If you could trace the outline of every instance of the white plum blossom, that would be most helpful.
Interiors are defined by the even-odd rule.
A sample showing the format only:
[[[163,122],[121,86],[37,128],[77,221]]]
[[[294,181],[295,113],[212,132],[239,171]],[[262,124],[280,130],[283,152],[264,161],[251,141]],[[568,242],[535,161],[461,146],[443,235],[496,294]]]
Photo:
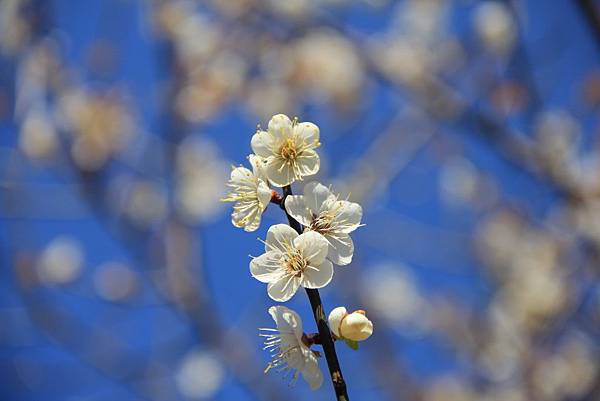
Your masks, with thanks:
[[[319,129],[315,124],[308,122],[299,123],[296,119],[292,122],[286,115],[279,114],[272,117],[268,124],[268,131],[257,131],[252,137],[251,144],[253,151],[265,160],[265,173],[271,184],[278,187],[286,186],[297,180],[302,180],[305,176],[315,175],[320,167],[320,159],[315,149],[320,146],[319,137]]]
[[[246,232],[255,231],[260,225],[262,214],[268,205],[271,199],[271,191],[262,168],[263,161],[257,155],[250,155],[249,160],[252,166],[253,171],[241,166],[233,168],[230,179],[227,186],[231,188],[231,192],[221,200],[229,202],[235,202],[232,214],[232,224],[237,227],[243,227]]]
[[[354,244],[349,234],[361,225],[362,209],[360,205],[346,200],[339,200],[337,195],[333,194],[330,189],[317,182],[312,182],[305,185],[304,190],[304,195],[295,195],[287,196],[285,200],[285,207],[288,214],[309,230],[317,232],[323,235],[329,243],[328,259],[338,265],[346,265],[351,262],[354,250]]]
[[[276,368],[285,373],[292,372],[292,381],[295,382],[300,374],[309,385],[312,390],[318,389],[322,384],[323,380],[323,376],[318,364],[317,358],[315,354],[302,340],[304,333],[301,319],[295,311],[283,306],[273,306],[269,308],[269,312],[276,324],[277,329],[262,328],[260,336],[265,337],[265,349],[269,350],[273,359],[265,369],[265,373],[271,369]]]
[[[267,290],[270,297],[275,301],[284,302],[292,297],[300,286],[312,289],[317,289],[325,286],[331,281],[333,274],[333,264],[326,259],[328,248],[327,240],[320,234],[314,231],[306,232],[300,235],[292,228],[282,223],[269,227],[265,244],[265,253],[258,257],[252,259],[250,263],[250,270],[253,277],[260,281],[268,284]]]
[[[293,121],[282,113],[271,117],[266,132],[260,129],[252,136],[251,145],[254,154],[249,157],[252,167],[252,171],[241,166],[233,169],[228,185],[232,190],[222,201],[235,202],[232,215],[232,224],[252,232],[259,227],[262,214],[270,202],[275,203],[286,211],[290,225],[278,224],[269,227],[264,244],[264,253],[251,259],[249,266],[251,275],[259,281],[267,284],[268,297],[280,303],[291,299],[300,287],[306,288],[312,306],[316,307],[315,318],[318,324],[323,308],[317,289],[325,287],[332,281],[334,271],[333,264],[346,265],[352,262],[354,246],[349,234],[361,226],[362,208],[356,203],[341,199],[328,188],[317,182],[307,183],[303,195],[291,196],[291,184],[317,173],[320,167],[320,159],[315,149],[319,147],[319,129],[314,123]],[[313,344],[321,344],[326,354],[334,385],[338,394],[336,372],[341,380],[339,368],[330,363],[336,352],[330,340],[342,340],[353,349],[357,349],[358,343],[372,335],[373,325],[362,310],[348,314],[345,308],[336,308],[329,317],[332,334],[320,325],[320,332],[307,335],[303,332],[302,320],[297,313],[283,306],[272,306],[268,311],[277,325],[276,329],[261,328],[260,335],[265,338],[264,349],[270,351],[272,359],[264,372],[275,369],[296,381],[300,374],[313,391],[321,386],[324,379],[317,360],[319,353],[310,349]],[[270,186],[283,187],[283,194],[271,190]],[[328,339],[321,343],[319,338]]]
[[[345,307],[337,307],[330,312],[328,319],[330,328],[336,337],[353,341],[361,341],[365,340],[371,336],[373,332],[373,324],[366,316],[366,312],[362,310],[355,311],[349,314]]]

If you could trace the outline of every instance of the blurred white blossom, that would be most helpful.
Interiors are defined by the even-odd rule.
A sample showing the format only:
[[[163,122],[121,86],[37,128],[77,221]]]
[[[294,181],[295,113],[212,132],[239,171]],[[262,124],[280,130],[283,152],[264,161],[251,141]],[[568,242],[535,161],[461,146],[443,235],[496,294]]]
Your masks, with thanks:
[[[453,158],[444,164],[441,169],[440,180],[440,187],[442,199],[451,205],[457,206],[463,204],[469,205],[473,203],[478,195],[479,179],[479,173],[473,164],[467,160],[462,158]]]
[[[45,159],[51,157],[58,148],[58,139],[53,120],[44,112],[39,110],[31,110],[26,115],[21,128],[19,138],[19,147],[23,153],[32,159]]]
[[[360,99],[365,73],[362,59],[358,55],[353,43],[344,37],[332,31],[320,30],[311,33],[297,41],[291,50],[291,56],[290,82],[311,94],[318,100],[332,101],[343,106],[351,104]]]
[[[475,391],[466,380],[448,375],[436,378],[428,385],[426,387],[424,399],[426,401],[473,401],[477,400],[477,395]]]
[[[225,378],[226,373],[221,361],[214,355],[208,351],[194,350],[188,353],[181,362],[179,367],[175,375],[175,379],[178,389],[185,398],[191,400],[205,400],[212,399],[222,386]]]
[[[27,42],[30,38],[32,33],[32,27],[30,22],[25,16],[24,10],[29,4],[30,0],[3,0],[0,4],[0,52],[11,55],[19,51]]]
[[[137,275],[130,267],[125,264],[117,262],[107,262],[97,267],[93,279],[94,285],[97,292],[100,297],[108,301],[122,301],[133,295],[139,284]]]
[[[561,343],[556,352],[540,360],[534,368],[533,375],[533,385],[536,395],[545,400],[554,401],[579,398],[589,393],[599,373],[597,363],[597,354],[589,340],[581,335],[572,335]]]
[[[133,222],[142,226],[148,226],[161,220],[166,216],[168,209],[166,194],[163,188],[151,181],[145,180],[134,180],[130,185],[126,202],[124,208],[124,212]]]
[[[60,99],[60,109],[62,120],[66,128],[71,135],[71,156],[78,167],[86,171],[95,171],[103,168],[110,159],[118,154],[124,148],[135,133],[135,124],[132,116],[120,97],[113,93],[97,93],[78,88],[64,91]]]
[[[370,306],[377,315],[386,320],[392,327],[403,328],[409,327],[418,330],[425,330],[430,323],[426,310],[426,303],[421,294],[414,279],[404,266],[397,264],[383,264],[372,269],[366,274],[363,292]]]
[[[487,0],[477,5],[474,14],[474,24],[476,32],[485,47],[491,51],[498,54],[503,55],[507,53],[512,49],[517,37],[517,27],[512,15],[511,11],[506,4],[499,1],[491,0]]]
[[[39,278],[42,282],[52,284],[66,284],[75,280],[81,273],[84,260],[84,254],[80,244],[76,239],[69,236],[59,236],[52,240],[43,251],[38,260],[37,267]]]
[[[577,170],[580,166],[577,163],[578,157],[577,150],[581,133],[581,129],[579,123],[567,112],[563,110],[548,110],[537,115],[533,129],[536,142],[535,147],[536,151],[545,167],[556,179],[563,183],[570,184],[575,184]]]
[[[220,200],[224,193],[228,168],[226,162],[221,158],[217,147],[207,139],[199,139],[195,137],[187,137],[177,148],[177,184],[175,196],[176,206],[181,215],[192,223],[207,222],[214,220],[222,210],[222,204]]]

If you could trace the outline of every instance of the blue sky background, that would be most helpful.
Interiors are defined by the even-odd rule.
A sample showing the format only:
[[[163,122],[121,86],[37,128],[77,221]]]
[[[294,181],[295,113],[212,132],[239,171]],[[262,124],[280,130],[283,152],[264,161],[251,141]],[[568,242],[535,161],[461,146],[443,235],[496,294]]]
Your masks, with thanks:
[[[19,156],[17,148],[19,124],[9,108],[0,121],[0,182],[16,183],[30,189],[16,193],[0,187],[0,204],[16,204],[20,213],[0,212],[0,398],[11,401],[40,400],[146,400],[135,389],[141,373],[156,359],[169,368],[153,380],[172,389],[172,373],[190,350],[207,347],[184,315],[166,303],[147,276],[135,235],[124,239],[112,233],[117,217],[99,218],[77,191],[78,175],[67,169],[50,169]],[[337,270],[333,285],[320,292],[327,310],[339,305],[361,308],[356,296],[337,289],[358,269],[365,280],[374,266],[399,263],[407,268],[426,297],[442,294],[477,310],[487,303],[494,289],[482,271],[472,245],[475,229],[486,212],[465,206],[449,207],[440,197],[440,149],[449,149],[470,161],[483,174],[493,176],[500,190],[502,202],[517,205],[540,220],[558,199],[554,188],[511,163],[476,132],[465,132],[449,125],[428,144],[419,150],[381,196],[364,207],[364,226],[353,235],[356,245],[354,264]],[[128,0],[47,0],[39,3],[48,10],[47,32],[60,38],[66,63],[88,87],[120,86],[135,106],[138,122],[148,135],[164,136],[165,116],[159,88],[170,75],[164,64],[165,45],[156,39],[148,24],[149,2]],[[573,1],[519,1],[526,18],[519,43],[531,66],[531,76],[545,109],[568,109],[582,126],[584,141],[582,152],[590,150],[598,128],[598,113],[581,105],[580,92],[583,79],[599,68],[599,48]],[[258,232],[247,234],[231,225],[228,209],[223,209],[215,221],[192,228],[200,246],[196,256],[201,261],[206,288],[226,326],[242,330],[261,364],[255,368],[260,372],[268,362],[255,328],[273,326],[266,309],[274,303],[267,296],[265,287],[252,278],[248,272],[249,254],[258,255],[263,249],[256,237],[264,238],[269,225],[286,222],[280,210],[270,207]],[[411,99],[376,76],[370,77],[360,104],[352,115],[342,115],[327,105],[305,104],[299,114],[302,120],[315,122],[321,129],[321,153],[326,161],[321,180],[336,180],[373,143],[388,124],[390,114],[409,107]],[[18,267],[27,254],[41,251],[55,236],[70,235],[80,240],[85,256],[82,276],[68,286],[21,289],[18,284]],[[394,341],[389,358],[402,358],[419,383],[443,373],[473,369],[442,337],[425,333],[410,335],[388,330]],[[257,123],[267,126],[233,101],[202,126],[191,126],[186,134],[212,139],[224,159],[235,164],[243,163],[250,150],[249,143]],[[338,345],[338,353],[353,401],[385,398],[374,376],[379,372],[367,355],[380,334],[375,321],[375,334],[358,353]],[[95,268],[102,262],[117,260],[140,272],[138,292],[125,303],[110,303],[96,296],[92,280]],[[366,37],[387,27],[395,1],[378,9],[358,4],[341,9],[324,7],[325,17]],[[123,351],[123,369],[108,373],[88,363],[89,352],[102,352],[92,345],[104,330],[118,338]],[[49,335],[35,323],[30,310],[38,304],[50,306],[79,322],[65,329],[66,342]],[[100,39],[109,42],[117,55],[114,70],[99,78],[85,65],[90,44]],[[467,38],[473,37],[469,14],[476,1],[455,1],[450,7],[451,29]],[[210,399],[243,401],[256,399],[225,366],[226,376],[222,386]],[[14,100],[15,61],[5,58],[0,63],[3,94]],[[315,330],[307,300],[301,291],[287,305],[300,313],[309,332]],[[455,87],[469,104],[481,103],[468,71]],[[328,381],[313,395],[300,380],[292,390],[300,399],[331,399]],[[530,114],[505,121],[508,127],[519,130],[531,125]],[[500,78],[521,73],[498,63],[496,72]],[[53,208],[71,211],[75,217],[53,217]],[[422,228],[428,240],[409,229],[405,226]],[[275,374],[263,380],[281,381]]]

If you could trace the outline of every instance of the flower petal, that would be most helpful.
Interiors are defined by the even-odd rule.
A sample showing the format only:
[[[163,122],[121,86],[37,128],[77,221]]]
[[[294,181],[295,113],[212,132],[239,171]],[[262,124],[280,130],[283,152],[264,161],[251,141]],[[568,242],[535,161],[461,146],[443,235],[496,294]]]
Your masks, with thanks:
[[[244,230],[248,232],[255,231],[259,227],[261,219],[262,214],[262,210],[258,208],[255,202],[241,201],[235,204],[233,210],[232,215],[232,224],[236,227],[244,227]]]
[[[277,326],[277,329],[282,333],[294,333],[297,340],[301,340],[303,333],[303,327],[302,320],[298,314],[294,311],[284,306],[273,306],[269,308],[269,314],[271,315]]]
[[[315,181],[307,183],[304,188],[304,201],[306,205],[310,210],[313,214],[318,215],[324,202],[328,199],[334,196],[328,188],[320,183]]]
[[[266,163],[265,158],[259,156],[254,154],[248,155],[248,159],[252,166],[254,175],[258,178],[264,181],[267,181],[267,178],[265,172]]]
[[[337,307],[333,309],[330,313],[328,317],[328,323],[331,331],[338,337],[340,337],[339,330],[341,323],[342,319],[347,315],[347,311],[345,307],[341,306],[342,307]]]
[[[285,302],[289,300],[296,292],[300,285],[300,278],[295,276],[286,275],[278,280],[273,282],[269,283],[267,289],[269,296],[274,300],[280,302]]]
[[[244,231],[248,232],[252,232],[257,230],[260,226],[262,214],[257,212],[255,212],[253,216],[252,216],[248,219],[247,220],[243,226],[244,227]],[[237,226],[234,222],[234,226],[239,227],[243,227],[241,226]]]
[[[270,227],[267,233],[265,244],[265,251],[276,250],[285,253],[287,249],[287,247],[292,246],[294,241],[299,235],[294,229],[287,225],[283,224],[277,224]]]
[[[302,225],[307,226],[311,225],[312,218],[311,213],[304,201],[304,197],[300,195],[293,195],[291,196],[287,196],[285,200],[285,206],[286,212]]]
[[[324,287],[330,282],[333,276],[333,265],[329,260],[325,259],[321,265],[315,266],[309,265],[303,274],[302,279],[302,286],[306,288],[314,288],[316,289]]]
[[[310,149],[306,149],[297,157],[296,161],[299,169],[299,174],[303,177],[312,175],[316,174],[319,170],[320,166],[320,159],[316,151]]]
[[[265,210],[270,202],[271,201],[272,193],[271,189],[268,186],[264,181],[259,179],[258,181],[257,192],[257,197],[262,209],[261,212]]]
[[[310,122],[305,122],[297,124],[294,128],[294,133],[299,145],[308,145],[312,148],[319,146],[319,136],[320,138],[319,128],[314,124]]]
[[[302,372],[303,379],[307,382],[312,390],[316,390],[322,386],[323,380],[323,375],[319,367],[317,358],[312,355],[312,358],[308,358],[306,359],[304,368]]]
[[[274,138],[283,139],[291,137],[292,131],[292,123],[290,119],[286,115],[282,114],[277,114],[271,118],[268,124],[268,131],[272,134]]]
[[[300,347],[294,346],[287,346],[289,347],[282,348],[280,352],[285,353],[285,358],[287,367],[301,371],[304,369],[305,363],[305,357]],[[288,337],[292,337],[289,334]]]
[[[251,275],[259,281],[265,283],[270,283],[279,280],[284,273],[281,263],[282,254],[278,251],[270,251],[250,260],[250,269]]]
[[[284,160],[280,158],[271,158],[267,164],[265,170],[268,178],[271,184],[278,187],[282,187],[293,183],[295,178],[293,169],[291,165]]]
[[[339,266],[350,264],[352,260],[354,249],[354,245],[352,240],[350,236],[346,234],[340,234],[335,236],[331,235],[324,235],[329,242],[329,248],[327,257],[334,263]]]
[[[258,131],[252,136],[251,143],[251,147],[254,153],[259,156],[265,158],[273,155],[273,151],[272,151],[275,141],[273,137],[269,132],[263,131]]]
[[[240,166],[232,169],[230,177],[232,183],[236,185],[248,185],[249,180],[253,178],[253,173],[248,169],[244,167]]]
[[[342,321],[340,327],[340,334],[344,337],[356,341],[364,341],[372,335],[373,331],[373,323],[366,317],[364,313],[354,312],[345,317]]]
[[[309,265],[318,266],[324,261],[328,253],[328,240],[322,235],[315,231],[307,231],[294,239],[293,246],[302,253],[303,257],[308,263]]]
[[[335,221],[336,223],[336,230],[345,233],[349,233],[355,230],[360,224],[362,217],[362,207],[357,203],[341,200],[336,202],[332,207],[337,209]]]

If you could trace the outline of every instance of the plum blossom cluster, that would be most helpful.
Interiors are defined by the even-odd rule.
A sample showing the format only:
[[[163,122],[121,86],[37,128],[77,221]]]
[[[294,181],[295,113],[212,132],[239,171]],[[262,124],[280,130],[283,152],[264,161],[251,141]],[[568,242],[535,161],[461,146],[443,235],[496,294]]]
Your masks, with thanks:
[[[232,224],[250,233],[260,227],[262,215],[270,203],[276,204],[285,211],[291,225],[275,224],[268,229],[264,245],[264,253],[250,260],[250,273],[257,280],[266,284],[269,297],[275,301],[285,302],[291,299],[300,287],[315,290],[325,287],[333,280],[334,265],[343,266],[351,263],[355,247],[350,234],[361,226],[362,209],[359,204],[343,199],[330,188],[314,180],[305,184],[301,195],[292,195],[291,185],[317,173],[320,167],[320,158],[316,150],[320,147],[320,131],[317,125],[278,114],[270,119],[267,130],[258,129],[251,139],[251,147],[254,153],[247,157],[252,169],[241,166],[233,168],[227,185],[231,191],[222,200],[233,203]],[[373,333],[373,325],[362,309],[348,314],[345,307],[334,308],[329,317],[329,328],[312,334],[305,334],[300,316],[294,311],[283,306],[273,306],[269,310],[277,329],[261,329],[261,336],[265,337],[265,348],[271,352],[272,360],[265,372],[276,369],[288,374],[293,382],[301,375],[313,391],[321,386],[323,378],[318,362],[319,353],[310,348],[316,344],[323,344],[321,336],[331,336],[332,340],[342,340],[355,350],[359,341],[366,340]],[[331,351],[323,345],[324,351],[336,353],[334,346]],[[281,194],[274,188],[284,188]]]

